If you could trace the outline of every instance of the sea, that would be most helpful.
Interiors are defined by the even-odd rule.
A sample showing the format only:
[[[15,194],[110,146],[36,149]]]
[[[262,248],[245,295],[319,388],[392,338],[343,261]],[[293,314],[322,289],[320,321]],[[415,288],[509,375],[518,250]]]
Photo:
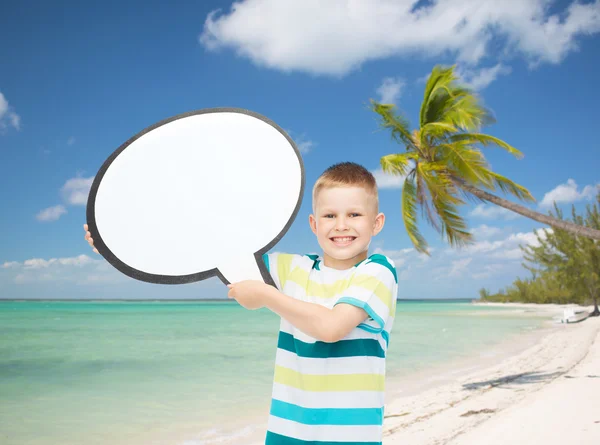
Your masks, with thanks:
[[[263,435],[268,415],[279,321],[279,317],[266,309],[248,311],[232,301],[0,301],[0,445],[189,445],[240,444]],[[398,395],[411,388],[402,388],[402,382],[415,381],[414,377],[466,360],[493,356],[501,343],[521,338],[523,333],[541,329],[548,320],[535,314],[528,315],[514,309],[473,304],[469,301],[400,301],[388,349],[386,385]]]

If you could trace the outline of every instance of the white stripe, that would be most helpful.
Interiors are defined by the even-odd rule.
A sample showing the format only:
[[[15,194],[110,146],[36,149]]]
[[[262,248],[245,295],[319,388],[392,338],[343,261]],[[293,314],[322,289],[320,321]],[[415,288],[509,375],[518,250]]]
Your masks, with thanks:
[[[354,357],[341,357],[315,358],[299,357],[295,353],[282,349],[278,349],[276,356],[276,364],[304,374],[320,375],[339,374],[384,374],[385,370],[385,359],[377,357],[364,356]]]
[[[311,392],[291,387],[278,383],[274,383],[272,394],[273,399],[279,400],[309,408],[380,408],[384,406],[385,396],[385,392],[373,391],[367,391],[339,392],[334,391],[324,392]]]
[[[362,425],[356,426],[352,425],[348,426],[330,425],[308,425],[302,424],[274,416],[269,416],[268,427],[269,431],[285,436],[307,441],[325,441],[358,442],[382,442],[382,426],[374,425]]]

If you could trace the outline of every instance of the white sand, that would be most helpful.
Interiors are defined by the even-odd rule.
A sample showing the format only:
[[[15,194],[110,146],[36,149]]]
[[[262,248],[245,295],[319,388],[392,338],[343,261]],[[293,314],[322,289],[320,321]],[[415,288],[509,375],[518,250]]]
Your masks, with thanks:
[[[460,375],[454,381],[408,396],[400,397],[386,404],[386,418],[384,424],[384,445],[432,445],[436,444],[463,445],[497,444],[534,445],[572,444],[583,445],[600,444],[600,316],[575,324],[558,324],[544,332],[533,345],[516,355],[505,357],[486,368]],[[531,311],[559,316],[566,305],[529,305],[509,304],[518,309],[522,309],[531,315]]]
[[[600,445],[600,316],[574,324],[549,323],[547,328],[524,334],[517,334],[494,350],[495,355],[474,357],[470,360],[448,364],[420,375],[397,379],[388,374],[383,445],[565,445]],[[512,307],[525,316],[538,315],[545,318],[560,317],[565,308],[581,308],[576,305],[553,305],[484,303],[490,306]],[[258,445],[263,443],[266,423],[255,425],[256,431],[237,443]]]

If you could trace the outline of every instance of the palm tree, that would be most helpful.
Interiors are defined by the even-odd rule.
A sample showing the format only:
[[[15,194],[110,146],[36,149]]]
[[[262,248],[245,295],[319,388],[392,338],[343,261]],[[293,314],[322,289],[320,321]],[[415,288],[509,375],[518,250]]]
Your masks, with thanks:
[[[447,68],[435,66],[428,80],[420,112],[420,127],[411,131],[408,121],[403,117],[395,113],[395,106],[371,101],[370,109],[379,115],[381,126],[385,129],[389,129],[394,140],[405,146],[406,152],[386,155],[381,158],[380,163],[384,172],[405,177],[402,192],[402,215],[407,232],[417,251],[428,254],[428,246],[417,226],[417,205],[430,224],[455,247],[460,247],[473,243],[473,237],[458,210],[458,206],[465,204],[465,198],[477,202],[490,202],[545,224],[594,239],[600,240],[600,231],[542,214],[492,194],[485,190],[500,190],[523,201],[535,202],[534,198],[526,188],[491,170],[483,154],[477,146],[496,146],[519,158],[523,156],[521,152],[498,138],[479,132],[481,127],[494,121],[491,114],[480,102],[478,97],[468,88],[458,85],[453,66]]]

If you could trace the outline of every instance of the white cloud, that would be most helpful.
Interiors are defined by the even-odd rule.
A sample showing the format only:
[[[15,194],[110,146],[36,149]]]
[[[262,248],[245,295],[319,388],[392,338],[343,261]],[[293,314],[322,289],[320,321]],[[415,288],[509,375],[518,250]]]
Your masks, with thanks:
[[[586,199],[592,199],[600,190],[600,184],[594,185],[586,185],[581,192],[577,191],[578,187],[576,183],[573,179],[568,179],[567,184],[561,184],[549,192],[545,194],[543,199],[538,206],[541,208],[552,208],[554,200],[558,204],[572,203]]]
[[[473,217],[477,217],[485,219],[495,219],[510,220],[515,219],[521,217],[521,215],[499,206],[493,205],[489,205],[479,204],[468,214]]]
[[[377,88],[376,92],[379,96],[378,101],[385,104],[397,104],[397,100],[398,100],[406,83],[402,78],[396,78],[388,77],[383,79],[381,85]]]
[[[510,235],[503,240],[491,241],[487,240],[476,242],[468,246],[461,249],[446,249],[446,253],[452,255],[467,255],[472,256],[478,254],[483,254],[491,258],[516,259],[523,257],[518,245],[526,245],[539,246],[535,232],[521,232]],[[554,231],[550,228],[537,229],[543,240],[548,234]]]
[[[67,211],[63,205],[58,205],[51,207],[47,208],[39,212],[36,216],[36,220],[43,222],[55,221],[59,219],[61,215],[67,213]]]
[[[5,262],[1,267],[5,269],[11,268],[15,268],[19,266],[21,264],[15,261],[11,261],[13,262]]]
[[[306,134],[304,133],[297,135],[291,130],[284,130],[294,141],[297,147],[301,154],[306,154],[313,150],[313,148],[317,146],[315,142],[307,138]]]
[[[507,268],[505,264],[486,264],[479,272],[471,274],[471,277],[475,279],[482,279],[489,278],[502,271]]]
[[[90,189],[94,179],[94,177],[85,178],[77,177],[68,180],[61,189],[61,192],[66,202],[71,205],[86,205]]]
[[[50,267],[54,265],[69,266],[75,266],[80,267],[89,264],[93,263],[95,260],[86,255],[83,254],[76,257],[58,258],[52,258],[48,260],[43,259],[39,258],[28,259],[23,262],[23,269],[35,269],[46,268]]]
[[[4,95],[0,91],[0,131],[6,129],[8,125],[20,131],[20,126],[21,120],[20,116],[12,109]]]
[[[375,170],[371,170],[371,172],[375,178],[379,189],[392,189],[401,188],[405,180],[405,176],[397,175],[393,175],[385,173],[381,168]]]
[[[309,153],[313,149],[316,144],[311,140],[305,139],[303,137],[299,137],[296,141],[296,143],[297,147],[300,152],[300,153],[305,154]]]
[[[90,189],[94,179],[94,177],[85,178],[79,177],[68,179],[66,182],[61,188],[61,195],[66,204],[71,205],[86,205]],[[67,213],[66,207],[61,204],[41,210],[36,216],[37,220],[43,222],[55,221],[59,219],[61,215]]]
[[[466,270],[467,266],[471,263],[472,259],[473,258],[466,258],[454,261],[453,260],[449,273],[448,271],[448,276],[451,277],[457,277],[461,276],[464,271]]]
[[[490,68],[478,68],[480,69],[461,68],[457,70],[457,74],[464,84],[475,90],[481,90],[489,85],[501,75],[505,75],[511,73],[511,68],[500,63]]]
[[[48,259],[40,258],[36,258],[28,259],[22,262],[12,261],[4,263],[0,268],[8,270],[4,273],[12,273],[14,282],[18,284],[22,284],[35,282],[56,281],[69,282],[77,284],[112,283],[123,282],[127,281],[127,277],[111,267],[108,267],[108,263],[102,259],[94,259],[87,255],[83,254],[75,257],[53,258]]]
[[[345,75],[368,61],[413,54],[432,57],[448,55],[474,65],[489,55],[490,43],[506,58],[515,55],[522,55],[531,66],[543,62],[560,63],[570,51],[577,50],[577,37],[597,33],[600,29],[600,0],[585,3],[571,2],[567,7],[550,15],[551,0],[498,1],[494,0],[440,0],[415,8],[416,0],[313,0],[293,1],[271,0],[244,0],[233,3],[229,11],[214,10],[207,16],[199,40],[208,50],[229,49],[259,65],[288,72],[296,71],[337,76]],[[483,83],[494,75],[488,71],[479,81]]]
[[[500,228],[488,226],[488,225],[483,224],[475,228],[471,229],[471,233],[473,234],[476,239],[486,239],[491,238],[501,233],[502,231]]]

